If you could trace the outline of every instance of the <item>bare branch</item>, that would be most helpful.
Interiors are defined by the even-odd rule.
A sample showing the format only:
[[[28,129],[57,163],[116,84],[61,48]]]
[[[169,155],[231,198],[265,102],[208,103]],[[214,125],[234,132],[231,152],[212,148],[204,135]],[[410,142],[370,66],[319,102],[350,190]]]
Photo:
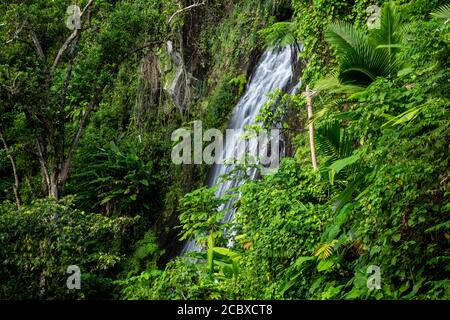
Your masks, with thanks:
[[[61,176],[59,178],[59,184],[64,185],[67,180],[69,175],[72,158],[84,128],[92,112],[99,102],[99,98],[101,90],[99,90],[94,96],[88,106],[88,108],[79,123],[74,136],[61,172]]]
[[[45,61],[45,56],[41,45],[39,40],[34,32],[35,31],[31,31],[31,37],[37,53],[40,58],[44,61]]]
[[[168,23],[169,25],[175,17],[180,14],[191,9],[201,6],[206,4],[206,1],[201,1],[203,2],[196,1],[195,3],[191,5],[184,8],[178,10],[169,18]]]
[[[59,50],[57,55],[53,63],[51,68],[51,72],[53,73],[60,61],[62,57],[65,53],[70,44],[76,39],[80,31],[79,29],[75,29],[72,34],[68,37],[64,44],[63,44]],[[84,14],[87,10],[92,4],[94,0],[90,0],[87,4],[83,10],[80,15],[80,18],[82,18]]]
[[[50,188],[50,177],[48,167],[48,165],[45,159],[44,147],[42,141],[39,139],[37,139],[37,145],[38,155],[39,161],[41,165],[42,174],[48,189]]]
[[[3,146],[10,161],[12,166],[14,178],[15,181],[13,185],[13,189],[15,196],[16,200],[16,204],[19,210],[20,210],[21,206],[21,199],[19,185],[19,179],[15,160],[11,153],[6,141],[3,136],[2,132],[0,132],[0,140],[2,141],[3,145]]]
[[[75,30],[69,37],[62,46],[59,50],[57,55],[51,68],[51,72],[53,73],[59,63],[59,62],[64,54],[68,47],[76,37],[78,34],[78,30]]]

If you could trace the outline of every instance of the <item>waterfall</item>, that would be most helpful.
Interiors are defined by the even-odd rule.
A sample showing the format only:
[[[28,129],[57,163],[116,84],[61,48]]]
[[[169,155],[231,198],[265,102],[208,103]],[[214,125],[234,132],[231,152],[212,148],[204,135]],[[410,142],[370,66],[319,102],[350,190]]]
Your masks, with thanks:
[[[237,104],[228,123],[228,129],[239,129],[244,130],[247,125],[255,124],[255,119],[261,109],[269,100],[268,94],[279,88],[285,92],[292,83],[294,63],[296,59],[296,52],[293,48],[288,46],[280,50],[267,50],[262,56],[247,86],[246,91]],[[233,166],[228,166],[221,164],[213,164],[208,175],[207,183],[210,188],[219,182],[220,177],[233,170]],[[238,145],[238,141],[240,134],[234,133],[224,144],[224,159],[228,159],[231,155],[235,154]],[[216,192],[216,196],[221,197],[230,189],[240,186],[244,181],[238,179],[222,181]],[[224,219],[227,222],[232,219],[234,212],[232,208],[235,199],[231,199],[218,210],[228,209]],[[185,243],[182,249],[181,254],[193,251],[201,251],[194,239]]]

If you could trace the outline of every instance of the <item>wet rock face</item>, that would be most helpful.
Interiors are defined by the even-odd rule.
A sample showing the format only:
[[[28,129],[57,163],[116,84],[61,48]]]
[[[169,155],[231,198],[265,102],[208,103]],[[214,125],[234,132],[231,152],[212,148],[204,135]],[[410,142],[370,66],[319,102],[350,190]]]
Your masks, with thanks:
[[[185,111],[187,107],[188,103],[190,99],[190,92],[189,88],[191,80],[191,76],[186,69],[181,53],[175,50],[174,45],[172,41],[167,41],[167,52],[169,55],[175,69],[173,76],[169,81],[168,87],[166,89],[173,103],[177,109],[181,112]]]

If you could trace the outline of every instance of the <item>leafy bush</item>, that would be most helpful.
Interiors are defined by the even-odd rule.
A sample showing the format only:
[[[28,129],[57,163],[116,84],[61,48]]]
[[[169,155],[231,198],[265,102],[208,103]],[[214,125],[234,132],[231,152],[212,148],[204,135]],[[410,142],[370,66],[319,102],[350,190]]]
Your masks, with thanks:
[[[124,233],[136,220],[128,218],[108,218],[98,214],[89,214],[73,208],[73,197],[67,197],[58,202],[51,199],[41,199],[25,206],[20,210],[10,203],[4,203],[0,205],[0,280],[2,284],[0,294],[1,299],[65,299],[102,298],[113,297],[113,280],[124,260],[122,249]],[[69,290],[66,285],[66,280],[71,275],[66,273],[67,268],[72,265],[77,265],[81,271],[81,290]]]

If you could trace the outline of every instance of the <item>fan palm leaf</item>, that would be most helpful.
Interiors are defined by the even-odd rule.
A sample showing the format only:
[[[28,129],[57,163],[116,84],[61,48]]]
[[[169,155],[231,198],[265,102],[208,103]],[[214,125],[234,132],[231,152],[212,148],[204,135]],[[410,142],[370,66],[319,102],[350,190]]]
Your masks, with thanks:
[[[367,85],[374,81],[377,76],[389,76],[389,60],[385,52],[380,50],[377,51],[371,44],[368,37],[361,31],[357,30],[350,24],[341,22],[330,25],[325,34],[326,39],[335,49],[340,61],[339,72],[339,80],[345,84],[356,84]]]
[[[371,30],[370,34],[366,34],[362,31],[358,30],[351,24],[342,22],[330,24],[325,33],[325,38],[330,45],[335,49],[339,60],[339,80],[345,84],[356,84],[366,86],[373,82],[378,77],[388,77],[394,74],[398,71],[399,66],[395,55],[398,49],[401,38],[399,31],[400,27],[400,22],[393,4],[389,3],[383,7],[381,17],[380,28]]]

